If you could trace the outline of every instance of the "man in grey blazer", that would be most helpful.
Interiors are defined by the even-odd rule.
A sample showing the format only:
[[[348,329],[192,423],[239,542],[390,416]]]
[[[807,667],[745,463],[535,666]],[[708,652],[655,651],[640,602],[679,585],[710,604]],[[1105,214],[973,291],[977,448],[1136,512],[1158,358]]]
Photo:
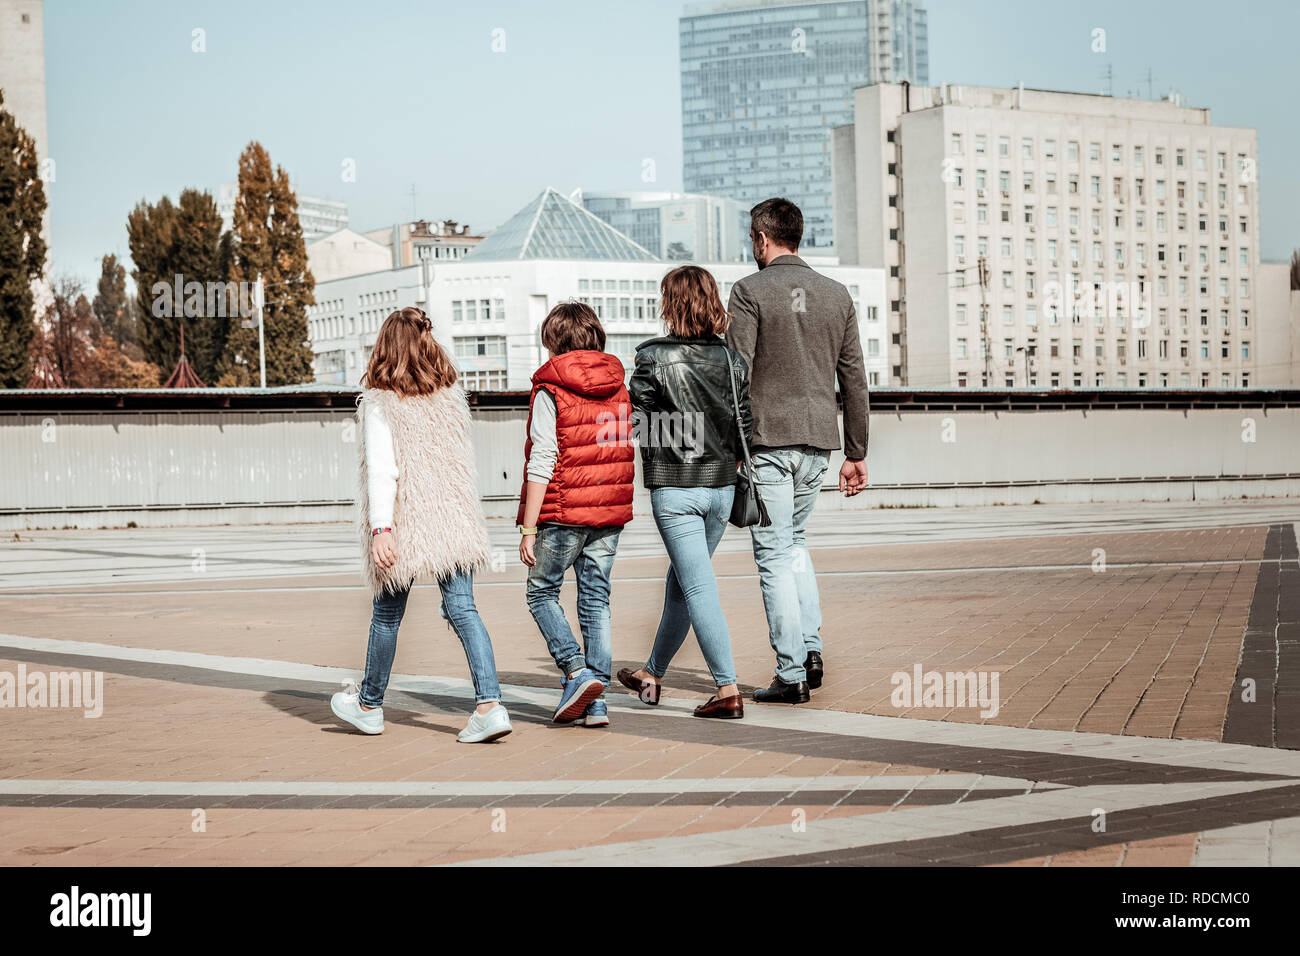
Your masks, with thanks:
[[[754,692],[758,702],[803,703],[823,681],[820,603],[815,575],[805,541],[805,530],[828,468],[830,451],[841,447],[836,395],[837,382],[843,406],[845,462],[839,474],[840,491],[849,498],[863,491],[867,483],[868,393],[855,311],[849,291],[841,284],[816,272],[797,255],[804,219],[795,203],[774,197],[751,209],[752,250],[760,271],[737,282],[730,293],[728,342],[750,365],[755,482],[773,523],[767,528],[750,528],[772,646],[778,659],[772,686]]]

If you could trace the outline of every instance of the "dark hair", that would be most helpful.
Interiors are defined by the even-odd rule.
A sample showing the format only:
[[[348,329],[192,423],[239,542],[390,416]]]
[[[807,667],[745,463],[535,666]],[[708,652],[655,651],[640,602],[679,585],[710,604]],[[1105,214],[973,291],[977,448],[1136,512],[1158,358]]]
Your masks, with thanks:
[[[751,229],[756,234],[761,233],[767,236],[769,240],[781,246],[797,250],[803,236],[803,216],[798,206],[784,198],[770,198],[759,203],[751,209]]]
[[[551,310],[541,325],[541,338],[544,346],[555,355],[578,350],[590,350],[603,351],[606,343],[606,334],[594,310],[587,304],[575,301],[561,302]]]
[[[393,391],[403,396],[425,395],[454,384],[458,376],[453,362],[432,334],[432,322],[424,311],[415,307],[405,307],[390,314],[380,327],[362,382],[366,387]]]
[[[715,279],[708,270],[696,265],[685,265],[669,271],[661,281],[660,311],[664,322],[671,334],[685,338],[701,338],[724,333],[729,323],[729,317],[721,301]]]

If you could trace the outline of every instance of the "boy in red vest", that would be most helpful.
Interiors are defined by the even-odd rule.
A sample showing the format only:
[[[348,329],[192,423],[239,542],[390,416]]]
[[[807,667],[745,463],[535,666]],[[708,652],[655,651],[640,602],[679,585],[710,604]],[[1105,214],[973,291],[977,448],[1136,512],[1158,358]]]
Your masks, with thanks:
[[[556,306],[542,323],[541,338],[551,357],[532,377],[525,474],[518,516],[521,561],[528,566],[527,604],[563,677],[562,696],[552,718],[555,723],[581,722],[590,728],[609,724],[603,692],[611,679],[610,576],[621,529],[632,517],[635,456],[630,434],[631,407],[620,360],[605,351],[606,334],[595,312],[584,303],[568,302]],[[580,648],[558,601],[564,577],[570,567],[576,567],[578,617],[584,645]]]

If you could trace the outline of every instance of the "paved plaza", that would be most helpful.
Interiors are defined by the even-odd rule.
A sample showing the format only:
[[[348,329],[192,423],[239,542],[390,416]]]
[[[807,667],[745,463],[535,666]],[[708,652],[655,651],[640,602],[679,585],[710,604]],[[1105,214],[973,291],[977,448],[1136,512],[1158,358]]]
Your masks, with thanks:
[[[473,697],[460,644],[439,618],[436,587],[417,588],[402,630],[382,737],[363,737],[331,716],[327,697],[362,672],[369,615],[352,529],[343,525],[23,532],[0,546],[0,674],[102,673],[96,706],[0,708],[0,862],[9,865],[429,864],[1280,865],[1300,865],[1300,503],[1280,499],[1189,504],[1146,503],[819,512],[809,537],[822,592],[827,681],[806,706],[747,705],[744,721],[701,721],[690,715],[712,686],[692,638],[665,679],[665,702],[649,709],[617,685],[608,692],[612,725],[601,730],[549,724],[559,679],[525,605],[513,526],[493,524],[496,560],[475,582],[479,608],[490,632],[515,733],[494,745],[456,744]],[[614,667],[641,665],[653,639],[667,565],[651,519],[641,515],[627,528],[614,571]],[[715,560],[742,689],[767,685],[773,662],[747,533],[730,528]],[[944,693],[899,695],[934,674],[996,680],[985,706]]]

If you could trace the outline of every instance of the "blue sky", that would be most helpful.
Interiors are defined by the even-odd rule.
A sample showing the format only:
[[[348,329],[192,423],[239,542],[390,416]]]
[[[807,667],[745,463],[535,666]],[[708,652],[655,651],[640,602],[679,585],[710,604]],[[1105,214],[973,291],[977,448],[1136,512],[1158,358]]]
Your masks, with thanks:
[[[348,201],[353,228],[377,228],[412,216],[412,184],[419,217],[460,219],[480,231],[498,225],[544,187],[640,188],[643,159],[654,159],[658,189],[681,189],[677,19],[684,5],[676,0],[530,0],[526,2],[395,0],[368,5],[350,0],[189,0],[46,0],[47,103],[51,154],[58,164],[50,198],[54,272],[94,279],[102,253],[127,254],[125,216],[137,201],[234,180],[238,153],[257,138],[293,176],[300,192]],[[1290,0],[1094,0],[1085,4],[1043,0],[929,0],[931,81],[1100,92],[1107,62],[1114,68],[1113,92],[1144,91],[1150,68],[1157,94],[1176,86],[1188,105],[1211,107],[1214,122],[1259,129],[1262,255],[1282,260],[1300,243],[1300,133],[1295,38],[1300,35],[1300,4]],[[1107,54],[1091,52],[1091,30],[1107,30]],[[193,29],[206,31],[206,53],[191,52]],[[343,160],[356,161],[356,183],[342,181]],[[493,53],[493,30],[504,30],[505,52]]]

